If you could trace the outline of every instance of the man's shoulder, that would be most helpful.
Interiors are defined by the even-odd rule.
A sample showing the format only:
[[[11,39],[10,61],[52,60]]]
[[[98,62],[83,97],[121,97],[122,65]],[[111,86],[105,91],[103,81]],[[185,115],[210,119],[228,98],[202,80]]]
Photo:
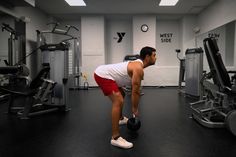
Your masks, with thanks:
[[[143,72],[143,68],[142,63],[138,62],[132,62],[129,67],[130,70],[134,72],[134,71],[137,72]]]
[[[134,61],[130,63],[134,64],[132,66],[135,68],[139,69],[143,69],[143,64],[139,61]]]

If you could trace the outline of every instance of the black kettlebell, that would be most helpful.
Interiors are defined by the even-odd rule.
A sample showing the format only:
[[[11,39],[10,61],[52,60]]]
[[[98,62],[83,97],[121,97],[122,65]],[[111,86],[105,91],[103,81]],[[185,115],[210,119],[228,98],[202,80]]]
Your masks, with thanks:
[[[132,131],[136,131],[140,129],[141,125],[141,122],[138,117],[133,117],[129,118],[129,119],[127,123],[127,128]]]

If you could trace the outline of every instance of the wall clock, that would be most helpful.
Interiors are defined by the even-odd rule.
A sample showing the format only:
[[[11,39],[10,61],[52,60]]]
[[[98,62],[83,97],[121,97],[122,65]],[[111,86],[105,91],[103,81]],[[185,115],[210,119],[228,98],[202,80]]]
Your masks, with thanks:
[[[143,24],[141,27],[141,31],[143,32],[147,32],[148,30],[149,29],[147,24]]]

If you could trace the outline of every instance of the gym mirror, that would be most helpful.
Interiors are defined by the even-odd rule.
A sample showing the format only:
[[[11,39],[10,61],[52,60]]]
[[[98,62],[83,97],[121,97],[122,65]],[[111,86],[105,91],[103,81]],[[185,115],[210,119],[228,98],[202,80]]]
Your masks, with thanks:
[[[235,21],[232,21],[215,29],[205,33],[196,36],[196,46],[198,47],[202,47],[203,49],[203,40],[208,37],[214,37],[217,39],[218,47],[225,65],[226,66],[228,70],[233,69],[235,69],[236,64],[235,61],[235,56],[234,54],[236,53],[235,48],[235,46],[234,46],[236,42],[235,39],[235,30],[236,24],[235,26]],[[208,69],[208,65],[205,55],[203,61],[203,66],[204,70],[206,70]]]

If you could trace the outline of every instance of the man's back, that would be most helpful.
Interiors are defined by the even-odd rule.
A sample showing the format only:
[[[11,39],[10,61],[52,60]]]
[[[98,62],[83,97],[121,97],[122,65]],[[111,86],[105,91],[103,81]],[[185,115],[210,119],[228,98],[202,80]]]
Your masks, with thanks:
[[[131,85],[131,79],[132,73],[131,75],[129,71],[128,73],[128,65],[133,62],[143,62],[140,60],[136,60],[134,61],[122,62],[120,63],[104,65],[99,66],[95,71],[96,74],[101,77],[109,79],[116,81],[116,82],[119,87],[128,86],[126,85]]]

